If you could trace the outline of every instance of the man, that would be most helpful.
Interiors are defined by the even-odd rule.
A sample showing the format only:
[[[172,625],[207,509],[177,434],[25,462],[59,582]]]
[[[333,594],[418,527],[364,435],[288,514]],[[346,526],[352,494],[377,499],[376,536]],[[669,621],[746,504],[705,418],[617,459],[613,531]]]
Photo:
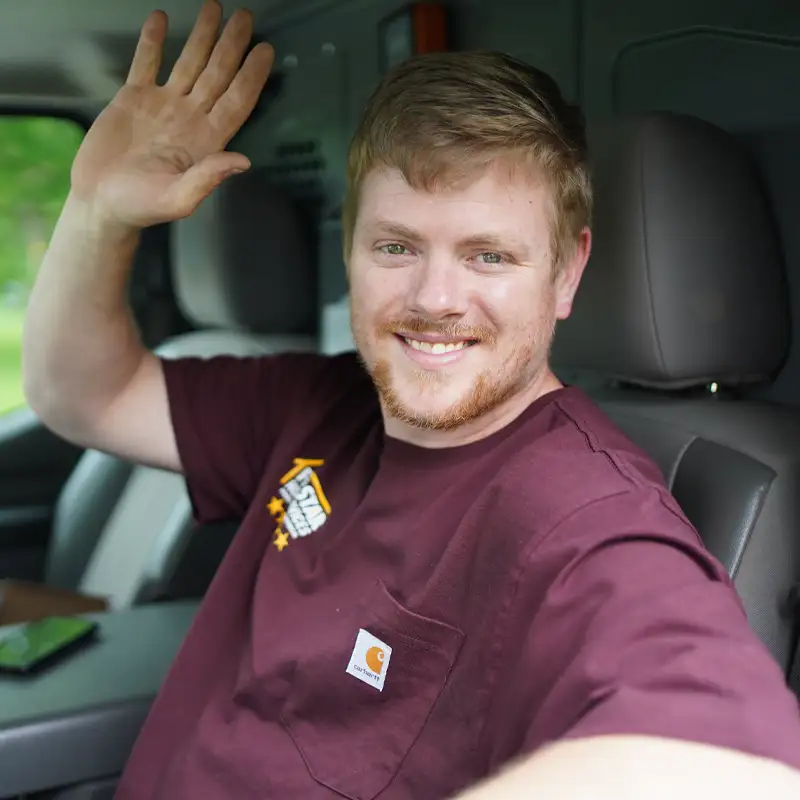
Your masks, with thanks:
[[[260,44],[242,61],[252,33],[249,14],[236,12],[217,41],[222,9],[208,1],[166,85],[155,85],[167,19],[157,12],[146,21],[125,87],[94,123],[75,161],[72,188],[31,298],[23,349],[29,402],[49,427],[79,443],[185,474],[199,520],[244,519],[140,737],[118,791],[120,798],[442,798],[466,790],[470,797],[673,798],[689,790],[728,796],[796,797],[800,789],[800,718],[781,674],[749,628],[729,580],[670,498],[655,467],[576,389],[562,387],[546,361],[556,320],[567,316],[590,250],[591,198],[582,121],[546,75],[499,55],[443,55],[410,61],[388,76],[370,102],[351,146],[344,227],[354,335],[361,356],[160,361],[141,347],[124,299],[126,280],[141,228],[187,215],[225,178],[249,167],[246,157],[222,150],[251,111],[268,75],[273,51]]]

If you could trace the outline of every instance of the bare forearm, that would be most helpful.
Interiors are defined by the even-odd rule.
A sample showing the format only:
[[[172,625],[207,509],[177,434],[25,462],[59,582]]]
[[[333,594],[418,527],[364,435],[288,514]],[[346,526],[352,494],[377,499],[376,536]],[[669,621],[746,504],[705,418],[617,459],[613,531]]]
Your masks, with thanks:
[[[88,207],[71,196],[67,201],[42,264],[28,307],[23,340],[23,364],[26,394],[30,404],[48,425],[67,437],[80,437],[84,422],[100,414],[126,386],[138,369],[144,353],[126,298],[126,287],[139,236],[136,230],[101,221]]]
[[[558,743],[515,764],[503,772],[458,796],[458,800],[519,800],[530,797],[552,800],[647,800],[700,796],[711,787],[715,796],[750,800],[754,797],[768,797],[777,800],[800,797],[800,773],[778,763],[737,752],[699,744],[637,736],[606,736]]]

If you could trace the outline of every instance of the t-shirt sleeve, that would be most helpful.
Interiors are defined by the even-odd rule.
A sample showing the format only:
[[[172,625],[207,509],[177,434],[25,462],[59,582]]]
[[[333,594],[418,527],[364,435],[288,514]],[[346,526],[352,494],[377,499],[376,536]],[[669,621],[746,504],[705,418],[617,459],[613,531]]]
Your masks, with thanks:
[[[304,354],[289,354],[272,356],[244,357],[220,356],[207,359],[195,358],[163,359],[163,363],[171,417],[183,470],[197,521],[203,523],[243,517],[256,491],[272,448],[292,409],[322,366],[323,358]]]
[[[607,734],[651,735],[705,743],[771,758],[800,768],[800,710],[777,664],[749,626],[740,601],[724,569],[704,550],[696,534],[658,489],[630,491],[592,503],[563,522],[526,556],[518,590],[519,626],[520,649],[507,655],[508,667],[500,682],[503,699],[496,710],[498,748],[505,748],[504,758],[535,750],[550,741]],[[502,717],[517,723],[503,727]]]

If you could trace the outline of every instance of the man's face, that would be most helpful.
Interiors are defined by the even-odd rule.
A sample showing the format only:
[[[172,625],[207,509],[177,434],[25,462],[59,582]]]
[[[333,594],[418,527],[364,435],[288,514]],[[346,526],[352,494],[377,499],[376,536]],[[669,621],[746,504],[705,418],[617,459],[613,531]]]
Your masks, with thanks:
[[[386,418],[413,428],[446,431],[468,425],[515,401],[526,405],[546,389],[535,391],[548,373],[547,356],[556,320],[567,316],[588,252],[588,230],[584,236],[584,246],[554,281],[550,243],[551,217],[548,208],[548,188],[521,175],[513,179],[506,170],[492,169],[470,184],[432,193],[411,189],[398,170],[373,170],[363,182],[348,269],[349,273],[353,335],[362,358],[377,387]]]

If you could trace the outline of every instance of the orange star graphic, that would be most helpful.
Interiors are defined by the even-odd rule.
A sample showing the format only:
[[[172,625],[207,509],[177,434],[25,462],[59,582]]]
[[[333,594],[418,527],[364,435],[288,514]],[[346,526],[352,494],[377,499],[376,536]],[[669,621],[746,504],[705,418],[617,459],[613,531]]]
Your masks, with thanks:
[[[281,499],[276,497],[272,497],[267,506],[268,511],[273,517],[282,516],[284,511],[284,501]]]
[[[277,548],[280,553],[289,543],[289,539],[287,534],[279,528],[275,532],[275,538],[273,543]]]

